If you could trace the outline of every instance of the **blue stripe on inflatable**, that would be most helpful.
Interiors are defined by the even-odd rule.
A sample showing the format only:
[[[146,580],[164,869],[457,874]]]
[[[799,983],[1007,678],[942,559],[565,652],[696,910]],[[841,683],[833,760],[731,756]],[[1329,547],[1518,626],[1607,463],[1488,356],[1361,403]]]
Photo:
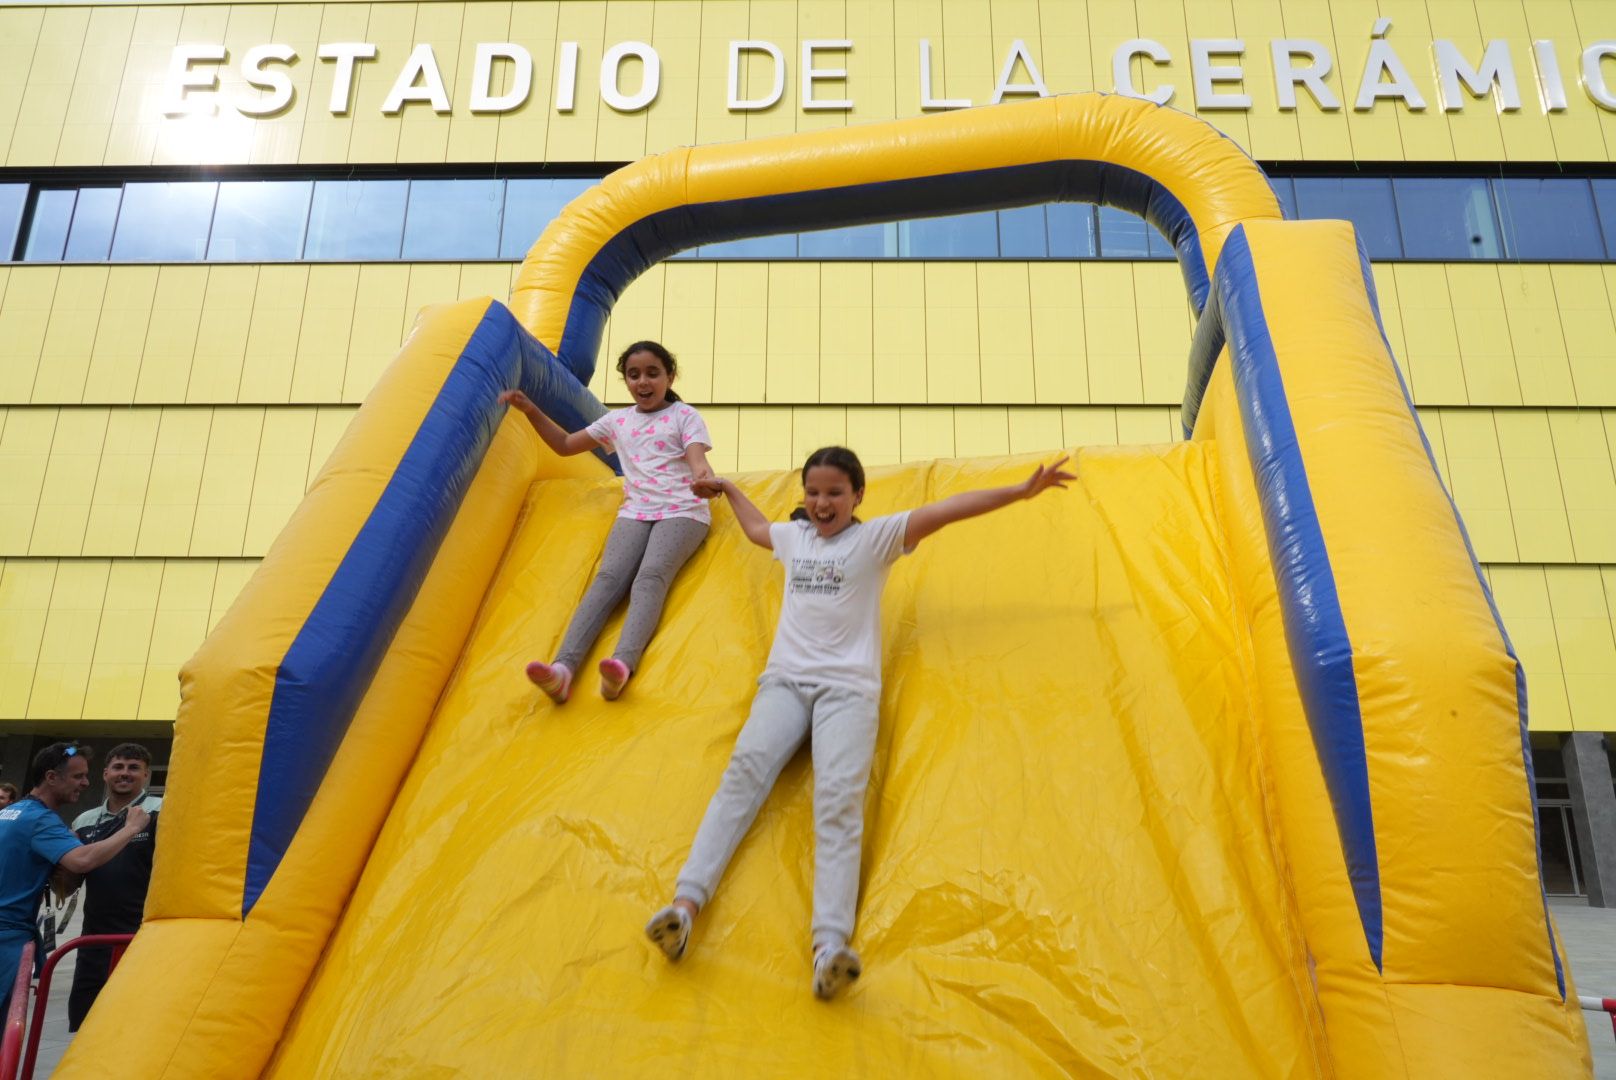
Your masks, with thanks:
[[[1174,246],[1195,309],[1200,312],[1211,289],[1197,228],[1183,204],[1158,182],[1134,170],[1094,161],[1054,161],[681,206],[654,213],[623,228],[592,257],[574,292],[557,355],[580,382],[587,383],[592,376],[606,317],[627,285],[655,263],[696,245],[809,229],[837,227],[1054,202],[1084,202],[1116,207],[1140,215],[1157,227]]]
[[[493,302],[467,341],[376,504],[278,667],[265,735],[250,837],[242,916],[250,912],[285,854],[397,629],[414,600],[507,409],[495,400],[508,387],[519,387],[561,425],[575,431],[602,414],[601,405],[499,304]]]
[[[1488,606],[1507,655],[1514,664],[1518,722],[1522,751],[1522,760],[1533,816],[1535,836],[1541,837],[1541,827],[1528,727],[1528,701],[1524,669],[1518,658],[1459,511],[1438,469],[1432,446],[1421,425],[1409,389],[1384,328],[1367,249],[1354,230],[1366,294],[1409,413],[1419,434],[1434,476],[1453,513],[1479,586]],[[1545,927],[1562,1001],[1567,993],[1564,972],[1547,906],[1540,841],[1536,851]]]
[[[1291,415],[1274,344],[1264,314],[1254,263],[1244,226],[1236,228],[1223,248],[1216,282],[1232,361],[1235,386],[1244,422],[1248,453],[1259,496],[1292,664],[1331,801],[1366,942],[1378,970],[1382,962],[1383,923],[1377,855],[1362,722],[1350,642]]]

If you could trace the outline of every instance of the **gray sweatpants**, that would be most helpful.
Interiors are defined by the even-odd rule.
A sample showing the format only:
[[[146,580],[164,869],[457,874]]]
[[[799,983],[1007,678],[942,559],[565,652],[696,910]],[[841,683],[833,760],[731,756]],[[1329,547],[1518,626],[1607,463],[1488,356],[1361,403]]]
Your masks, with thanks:
[[[665,599],[674,577],[707,536],[709,525],[691,518],[668,518],[653,522],[617,517],[609,533],[599,570],[571,620],[554,663],[563,664],[575,673],[598,637],[608,617],[627,592],[630,596],[628,610],[614,656],[632,671],[637,669],[645,648],[660,621]]]
[[[810,737],[814,775],[815,871],[812,932],[814,949],[846,943],[854,929],[859,880],[865,795],[878,728],[878,702],[865,694],[839,687],[791,682],[765,676],[716,792],[698,830],[687,862],[679,874],[676,894],[705,907],[732,856],[780,774],[805,737]]]

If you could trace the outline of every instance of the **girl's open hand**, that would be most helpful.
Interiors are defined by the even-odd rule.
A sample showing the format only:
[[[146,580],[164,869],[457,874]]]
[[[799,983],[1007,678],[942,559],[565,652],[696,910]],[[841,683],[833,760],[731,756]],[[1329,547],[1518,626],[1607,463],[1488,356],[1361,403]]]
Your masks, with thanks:
[[[525,413],[535,407],[529,398],[520,389],[509,389],[500,394],[497,400],[499,404],[511,406]]]
[[[1031,498],[1052,487],[1064,489],[1068,483],[1077,480],[1075,473],[1060,468],[1070,460],[1069,455],[1064,455],[1056,461],[1048,465],[1041,464],[1023,485],[1023,498]]]

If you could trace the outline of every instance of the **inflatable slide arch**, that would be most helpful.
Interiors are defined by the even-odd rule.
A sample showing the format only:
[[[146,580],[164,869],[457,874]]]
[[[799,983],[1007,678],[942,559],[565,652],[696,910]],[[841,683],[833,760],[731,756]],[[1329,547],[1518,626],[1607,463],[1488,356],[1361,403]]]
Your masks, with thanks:
[[[244,592],[185,669],[160,852],[143,928],[59,1070],[61,1076],[191,1077],[825,1075],[912,1076],[1587,1076],[1587,1043],[1540,884],[1523,676],[1382,333],[1366,257],[1345,222],[1286,222],[1260,169],[1203,121],[1138,100],[1090,93],[661,154],[620,170],[570,204],[527,255],[508,306],[486,298],[426,310]],[[1069,199],[1114,205],[1146,217],[1174,244],[1199,324],[1188,366],[1184,443],[1078,452],[1079,489],[954,528],[899,565],[886,597],[887,683],[869,817],[858,938],[867,973],[849,997],[827,1008],[808,994],[809,790],[802,761],[787,770],[677,969],[638,936],[643,916],[664,899],[741,721],[768,644],[778,592],[767,557],[746,549],[727,510],[675,586],[661,631],[625,700],[548,706],[521,677],[521,662],[552,648],[588,580],[619,495],[609,460],[555,460],[496,396],[517,386],[569,428],[603,412],[587,389],[612,303],[644,269],[698,242]],[[1020,460],[931,462],[871,471],[874,513],[1026,471]],[[794,475],[742,477],[767,513],[794,503]]]

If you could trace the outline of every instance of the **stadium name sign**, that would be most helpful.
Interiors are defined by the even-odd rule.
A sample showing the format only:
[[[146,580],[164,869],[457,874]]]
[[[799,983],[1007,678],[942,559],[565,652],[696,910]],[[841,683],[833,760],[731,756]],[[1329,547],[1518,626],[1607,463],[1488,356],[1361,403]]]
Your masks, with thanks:
[[[1113,90],[1162,104],[1178,100],[1185,62],[1191,90],[1187,104],[1199,111],[1250,109],[1249,79],[1270,76],[1280,110],[1295,110],[1304,93],[1320,111],[1339,111],[1349,90],[1354,111],[1370,112],[1382,101],[1395,101],[1414,113],[1429,107],[1411,72],[1428,63],[1441,111],[1461,111],[1469,100],[1490,97],[1500,112],[1522,109],[1522,78],[1528,79],[1543,113],[1566,111],[1569,97],[1561,59],[1574,65],[1583,94],[1600,108],[1616,112],[1616,97],[1606,80],[1604,60],[1616,57],[1616,40],[1597,41],[1564,59],[1552,40],[1532,41],[1529,57],[1517,57],[1506,39],[1488,40],[1477,54],[1443,38],[1403,56],[1388,38],[1392,20],[1381,18],[1374,23],[1364,64],[1350,87],[1326,44],[1307,38],[1271,39],[1253,64],[1244,39],[1191,39],[1187,56],[1175,56],[1159,41],[1141,37],[1119,43],[1111,54]],[[797,105],[803,111],[851,111],[857,89],[846,64],[856,45],[851,39],[801,40],[798,54],[789,58],[778,44],[760,39],[728,42],[727,108],[732,112],[765,111],[782,102],[793,60],[799,82]],[[290,68],[305,60],[291,45],[255,45],[234,58],[223,44],[179,44],[173,50],[162,107],[165,116],[214,115],[221,108],[220,71],[232,61],[249,90],[230,96],[226,104],[246,116],[274,116],[292,108],[297,98]],[[530,51],[516,42],[478,43],[464,100],[471,114],[506,114],[530,104],[535,62]],[[661,88],[662,62],[656,49],[643,41],[623,41],[606,48],[598,68],[599,99],[615,112],[632,113],[653,107]],[[417,43],[398,69],[380,112],[395,116],[415,102],[447,115],[455,108],[433,45]],[[354,75],[359,66],[384,62],[375,43],[344,42],[318,44],[314,60],[332,67],[331,91],[324,105],[332,115],[348,115],[354,106]],[[1006,51],[988,104],[1013,96],[1048,96],[1038,60],[1019,38]],[[580,83],[578,41],[562,41],[553,56],[554,110],[561,114],[574,110]],[[983,104],[967,98],[938,96],[934,51],[930,39],[918,39],[918,89],[922,110],[944,110]],[[1136,66],[1154,77],[1135,81]]]

